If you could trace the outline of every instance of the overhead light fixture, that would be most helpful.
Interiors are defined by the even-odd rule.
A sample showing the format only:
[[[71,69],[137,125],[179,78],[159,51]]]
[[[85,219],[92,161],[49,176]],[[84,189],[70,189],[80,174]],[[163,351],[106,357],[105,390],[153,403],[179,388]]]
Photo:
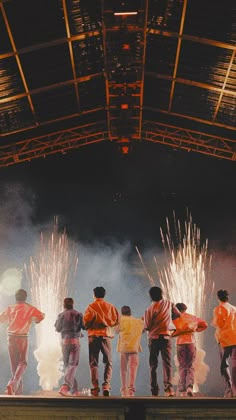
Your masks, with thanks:
[[[138,13],[137,11],[133,11],[127,12],[129,11],[124,11],[122,12],[114,12],[114,15],[117,16],[132,15],[137,15]]]

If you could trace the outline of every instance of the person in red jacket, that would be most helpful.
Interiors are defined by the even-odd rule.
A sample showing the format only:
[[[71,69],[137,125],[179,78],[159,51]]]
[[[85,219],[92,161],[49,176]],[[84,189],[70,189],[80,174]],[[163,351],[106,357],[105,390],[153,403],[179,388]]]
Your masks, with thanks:
[[[11,367],[12,376],[7,386],[7,395],[23,394],[23,376],[27,367],[28,355],[28,337],[30,328],[33,322],[38,323],[44,319],[45,315],[35,307],[25,302],[27,298],[27,292],[23,289],[18,289],[15,294],[16,303],[7,307],[0,315],[0,322],[8,324],[7,330],[8,336],[8,349]]]
[[[104,299],[106,291],[103,287],[99,286],[93,289],[94,295],[94,302],[88,305],[83,317],[84,321],[84,326],[88,333],[89,351],[89,361],[92,387],[91,392],[92,396],[98,396],[100,391],[98,377],[98,367],[99,353],[101,352],[103,356],[104,370],[104,381],[102,385],[103,393],[104,397],[110,395],[112,372],[112,351],[111,340],[114,336],[114,332],[112,327],[118,326],[119,318],[119,313],[116,307],[110,303],[105,301]]]
[[[171,356],[172,348],[171,337],[173,326],[172,321],[180,316],[180,312],[172,302],[164,298],[162,288],[155,286],[150,288],[149,293],[152,303],[146,310],[144,314],[144,327],[148,332],[149,359],[150,377],[151,392],[154,397],[159,395],[159,386],[157,380],[158,359],[160,354],[162,359],[163,374],[164,394],[167,397],[173,397],[175,394],[172,385],[172,373]]]

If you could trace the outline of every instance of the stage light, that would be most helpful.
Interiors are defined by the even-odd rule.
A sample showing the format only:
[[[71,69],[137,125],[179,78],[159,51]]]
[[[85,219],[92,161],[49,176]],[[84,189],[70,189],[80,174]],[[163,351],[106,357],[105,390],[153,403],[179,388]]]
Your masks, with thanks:
[[[116,16],[120,16],[133,15],[137,15],[138,13],[137,11],[133,12],[123,11],[125,12],[114,12],[115,17]]]

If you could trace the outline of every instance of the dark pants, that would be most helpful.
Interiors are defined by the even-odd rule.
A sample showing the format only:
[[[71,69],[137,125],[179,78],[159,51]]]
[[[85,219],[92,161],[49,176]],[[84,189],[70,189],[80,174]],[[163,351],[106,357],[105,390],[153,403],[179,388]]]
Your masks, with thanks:
[[[225,396],[236,396],[236,346],[229,346],[222,348],[224,347],[219,346],[221,361],[220,371],[222,376],[224,379],[226,387],[225,392]],[[230,368],[229,361],[231,358],[231,371]]]
[[[66,384],[71,392],[73,393],[78,391],[78,385],[77,381],[75,377],[76,371],[78,367],[80,354],[80,345],[79,340],[78,340],[73,339],[78,342],[64,344],[62,342],[62,348],[64,367],[65,374],[64,379],[64,384]]]
[[[179,364],[179,379],[178,390],[181,392],[185,392],[189,386],[190,387],[193,388],[194,382],[194,370],[193,363],[196,357],[196,347],[195,343],[186,343],[188,344],[183,344],[177,345],[177,357]]]
[[[91,336],[88,338],[89,348],[89,361],[91,377],[91,381],[94,389],[99,388],[98,373],[99,353],[101,352],[103,356],[104,370],[104,381],[102,385],[103,389],[109,390],[111,381],[112,373],[112,353],[111,338],[107,337],[97,336]]]
[[[8,336],[8,349],[12,373],[12,377],[8,384],[12,385],[14,393],[18,395],[23,393],[23,376],[27,366],[28,354],[28,337],[22,336]]]
[[[150,372],[151,392],[154,394],[158,394],[159,390],[157,379],[157,372],[159,352],[161,354],[163,370],[163,375],[164,389],[165,391],[172,387],[172,383],[171,382],[172,378],[171,355],[172,347],[170,339],[164,337],[164,336],[160,335],[159,338],[153,339],[149,338],[149,360]]]

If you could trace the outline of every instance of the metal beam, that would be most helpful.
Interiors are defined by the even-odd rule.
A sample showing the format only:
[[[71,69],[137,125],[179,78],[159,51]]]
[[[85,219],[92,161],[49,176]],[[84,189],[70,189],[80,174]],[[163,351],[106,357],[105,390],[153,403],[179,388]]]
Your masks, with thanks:
[[[107,128],[107,121],[99,121],[101,122],[82,125],[68,129],[55,132],[48,135],[40,136],[18,142],[13,145],[0,146],[0,167],[16,164],[34,159],[48,156],[48,155],[60,153],[65,154],[70,151],[84,146],[102,142],[109,142],[110,140]],[[235,161],[236,159],[236,140],[231,139],[208,134],[171,125],[145,120],[143,122],[141,137],[142,141],[157,143],[176,149],[195,152],[211,156],[215,158],[225,159]]]

